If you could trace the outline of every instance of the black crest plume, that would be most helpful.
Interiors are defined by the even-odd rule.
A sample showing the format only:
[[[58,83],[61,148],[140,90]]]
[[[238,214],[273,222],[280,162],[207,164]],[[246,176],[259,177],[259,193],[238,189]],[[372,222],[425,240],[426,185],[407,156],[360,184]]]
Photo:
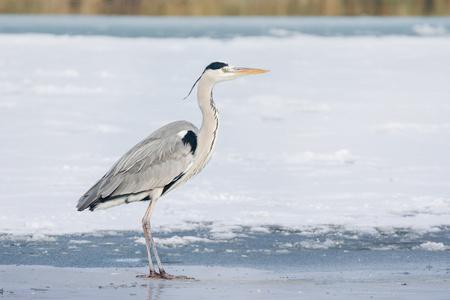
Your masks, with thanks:
[[[228,64],[223,62],[214,62],[210,64],[209,64],[202,73],[200,77],[196,80],[194,84],[190,90],[187,96],[182,99],[184,100],[189,97],[189,96],[192,92],[195,86],[198,82],[205,72],[205,71],[210,69],[215,70],[221,69],[222,68],[228,66]]]

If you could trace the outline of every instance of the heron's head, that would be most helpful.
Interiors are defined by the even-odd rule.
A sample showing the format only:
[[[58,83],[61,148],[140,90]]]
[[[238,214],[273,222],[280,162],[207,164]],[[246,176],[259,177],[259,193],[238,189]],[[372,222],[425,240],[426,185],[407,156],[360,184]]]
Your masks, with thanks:
[[[207,76],[213,79],[216,83],[224,81],[229,80],[246,75],[257,74],[268,72],[267,70],[260,69],[248,68],[236,67],[228,63],[224,62],[213,62],[206,67],[202,75],[202,76]]]
[[[229,80],[246,75],[257,74],[268,72],[268,70],[249,68],[236,67],[230,64],[223,62],[218,61],[210,64],[206,67],[202,74],[197,80],[192,87],[188,95],[183,99],[186,99],[191,93],[195,86],[201,79],[205,77],[213,81],[213,83],[216,83]]]

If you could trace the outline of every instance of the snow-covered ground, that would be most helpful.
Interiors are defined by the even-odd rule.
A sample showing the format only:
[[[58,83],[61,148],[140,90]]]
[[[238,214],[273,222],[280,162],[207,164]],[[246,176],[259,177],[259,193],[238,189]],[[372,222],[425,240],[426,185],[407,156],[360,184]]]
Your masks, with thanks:
[[[270,69],[269,73],[218,84],[213,93],[221,114],[222,124],[215,156],[203,172],[182,187],[159,200],[152,218],[153,230],[164,232],[208,227],[216,237],[229,238],[236,227],[247,226],[254,232],[263,232],[272,226],[293,230],[314,231],[347,230],[363,234],[408,229],[418,233],[444,230],[450,225],[450,38],[393,36],[379,37],[320,37],[300,35],[281,37],[246,37],[223,40],[204,38],[123,38],[96,36],[11,35],[2,34],[0,40],[0,233],[44,238],[48,235],[114,230],[140,230],[147,203],[135,203],[95,212],[77,212],[75,206],[80,196],[95,183],[124,152],[160,126],[175,120],[186,119],[199,126],[201,118],[194,93],[186,100],[182,100],[207,64],[216,60],[224,60],[238,66]],[[424,242],[424,248],[446,250],[450,245]]]

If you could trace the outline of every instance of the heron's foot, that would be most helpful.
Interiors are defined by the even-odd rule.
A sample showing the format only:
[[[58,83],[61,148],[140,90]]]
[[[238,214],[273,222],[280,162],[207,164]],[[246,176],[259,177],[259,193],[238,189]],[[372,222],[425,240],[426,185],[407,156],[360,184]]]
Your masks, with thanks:
[[[159,272],[162,274],[160,274],[162,278],[171,280],[172,279],[181,279],[190,280],[194,280],[196,279],[185,276],[181,276],[171,275],[167,273],[163,270]]]
[[[140,278],[164,278],[161,275],[161,274],[154,272],[150,272],[150,274],[146,275],[138,275],[135,277]]]
[[[196,279],[185,276],[179,276],[171,275],[167,273],[164,270],[159,273],[153,272],[147,275],[138,275],[135,277],[142,278],[160,278],[170,280],[175,279],[194,280]]]

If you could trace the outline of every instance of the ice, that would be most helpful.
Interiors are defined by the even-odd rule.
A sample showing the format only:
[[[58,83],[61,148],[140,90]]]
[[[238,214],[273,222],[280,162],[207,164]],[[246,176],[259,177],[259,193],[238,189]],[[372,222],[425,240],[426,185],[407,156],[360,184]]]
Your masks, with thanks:
[[[92,243],[91,241],[85,240],[70,240],[69,243],[78,244],[85,244]]]
[[[304,248],[309,249],[328,249],[328,248],[337,246],[340,243],[329,239],[327,239],[324,241],[323,242],[318,239],[316,240],[309,240],[300,242],[299,245]]]
[[[450,249],[450,247],[446,246],[441,242],[438,243],[434,242],[428,242],[420,244],[420,246],[414,248],[417,250],[438,251],[444,251]]]
[[[420,35],[425,36],[439,36],[448,35],[448,33],[445,27],[441,25],[432,26],[432,25],[425,23],[423,24],[417,24],[413,26],[413,31]]]
[[[327,249],[336,247],[342,244],[342,242],[336,241],[330,239],[326,239],[322,241],[319,239],[308,239],[300,242],[290,243],[286,243],[278,244],[278,247],[281,248],[281,251],[287,251],[292,248],[314,249]]]
[[[164,239],[160,238],[154,238],[155,242],[163,247],[178,247],[186,245],[190,243],[203,242],[211,242],[211,240],[203,238],[201,238],[193,236],[185,236],[181,237],[176,235],[169,238]]]
[[[425,298],[440,299],[448,299],[448,279],[440,273],[445,273],[445,266],[437,265],[431,269],[420,268],[411,270],[411,266],[394,265],[399,269],[388,269],[376,262],[371,270],[305,271],[294,273],[281,273],[277,270],[263,271],[257,269],[214,266],[170,266],[167,271],[174,274],[189,274],[198,280],[179,280],[161,281],[136,278],[136,275],[148,273],[148,268],[59,268],[47,266],[4,266],[3,271],[8,274],[2,281],[4,286],[3,293],[12,297],[28,299],[32,298],[49,299],[72,298],[85,298],[120,299],[129,298],[144,299],[152,297],[170,299],[188,298],[203,299],[233,299],[237,298],[252,299],[293,299],[301,297],[308,299],[358,299],[371,298],[390,299],[395,298],[416,300]],[[117,262],[128,261],[121,259]]]
[[[201,121],[194,94],[181,101],[207,64],[216,60],[226,60],[236,65],[269,69],[270,73],[218,84],[213,93],[221,114],[222,124],[215,156],[202,173],[182,187],[158,200],[152,220],[152,229],[160,233],[206,229],[211,235],[200,242],[225,240],[250,233],[264,233],[276,228],[308,234],[351,231],[355,235],[387,233],[393,234],[404,227],[417,233],[432,232],[450,226],[449,93],[450,39],[444,36],[432,37],[395,36],[381,37],[318,37],[280,33],[278,37],[252,37],[221,40],[206,38],[122,38],[98,36],[61,36],[30,34],[0,34],[0,63],[0,204],[0,233],[29,236],[33,239],[48,239],[50,235],[141,230],[141,220],[148,203],[135,203],[95,212],[77,212],[75,206],[80,196],[98,180],[123,153],[160,126],[175,120],[186,119],[199,126]],[[315,236],[307,243],[310,249],[332,247],[334,240],[316,240]],[[172,247],[198,241],[181,237],[158,241]],[[448,245],[434,243],[421,245],[421,249],[447,249]]]

